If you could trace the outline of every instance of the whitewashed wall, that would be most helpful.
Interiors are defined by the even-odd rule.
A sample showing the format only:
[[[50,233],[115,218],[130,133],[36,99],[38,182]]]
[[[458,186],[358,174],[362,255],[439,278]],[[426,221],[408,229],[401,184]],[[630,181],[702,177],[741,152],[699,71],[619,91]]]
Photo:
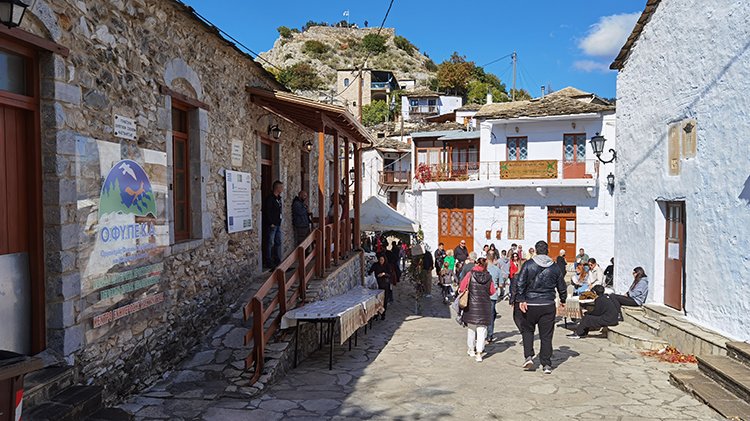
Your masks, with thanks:
[[[438,101],[439,111],[440,114],[446,114],[452,112],[458,108],[462,107],[463,103],[463,99],[458,96],[440,96]]]
[[[616,246],[617,250],[616,285],[623,290],[631,281],[630,272],[634,266],[643,266],[651,280],[650,301],[662,302],[664,279],[664,214],[657,201],[670,200],[685,200],[687,215],[686,275],[686,316],[695,322],[740,340],[750,340],[750,256],[750,140],[750,98],[747,94],[750,76],[750,29],[746,18],[750,15],[750,2],[742,0],[683,0],[679,1],[662,1],[643,32],[623,70],[618,74],[618,184],[616,196]],[[697,119],[698,150],[696,159],[682,159],[681,176],[669,176],[667,164],[667,125],[688,117]],[[694,20],[685,16],[700,16]]]

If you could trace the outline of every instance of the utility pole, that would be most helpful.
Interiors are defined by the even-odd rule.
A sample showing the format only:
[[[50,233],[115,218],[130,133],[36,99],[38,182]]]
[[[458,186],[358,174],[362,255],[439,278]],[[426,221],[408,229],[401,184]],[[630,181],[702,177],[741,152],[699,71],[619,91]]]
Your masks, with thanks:
[[[514,51],[512,54],[513,71],[513,75],[512,96],[512,101],[515,101],[516,91],[516,81],[517,59],[517,53]]]

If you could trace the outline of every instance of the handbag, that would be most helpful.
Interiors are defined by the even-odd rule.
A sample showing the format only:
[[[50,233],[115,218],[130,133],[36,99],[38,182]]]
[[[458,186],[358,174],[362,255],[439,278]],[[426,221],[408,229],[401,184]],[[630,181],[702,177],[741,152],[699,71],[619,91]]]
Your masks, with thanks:
[[[459,306],[460,309],[464,309],[468,307],[469,299],[469,285],[471,281],[472,280],[469,280],[469,284],[467,284],[467,289],[460,293],[460,294],[458,298]]]

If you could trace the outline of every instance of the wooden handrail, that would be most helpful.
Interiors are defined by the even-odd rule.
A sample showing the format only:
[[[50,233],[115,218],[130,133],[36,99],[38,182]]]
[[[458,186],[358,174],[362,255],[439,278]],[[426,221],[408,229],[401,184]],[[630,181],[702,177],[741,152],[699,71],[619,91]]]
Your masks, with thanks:
[[[304,240],[278,265],[252,298],[242,309],[245,323],[252,318],[252,328],[245,334],[244,341],[245,347],[253,342],[253,349],[245,360],[245,369],[255,368],[249,384],[254,384],[262,374],[264,363],[264,349],[275,332],[280,328],[282,318],[286,312],[305,303],[307,284],[317,272],[320,277],[332,265],[334,257],[343,258],[353,247],[353,230],[348,230],[345,218],[323,226],[325,233],[325,244],[321,244],[324,232],[317,228]],[[332,250],[334,226],[337,227],[340,236],[337,249]],[[275,296],[267,304],[263,303],[276,286]],[[287,279],[287,271],[297,264],[295,271]],[[264,327],[275,312],[276,314],[268,328]],[[295,291],[294,284],[298,285]]]

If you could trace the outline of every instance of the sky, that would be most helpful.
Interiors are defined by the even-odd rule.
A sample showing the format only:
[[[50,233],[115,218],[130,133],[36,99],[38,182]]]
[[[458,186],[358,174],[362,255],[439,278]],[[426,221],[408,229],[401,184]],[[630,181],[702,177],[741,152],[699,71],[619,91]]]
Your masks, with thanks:
[[[487,65],[484,70],[496,74],[510,88],[512,79],[511,58],[494,61],[516,51],[518,56],[517,87],[526,89],[534,96],[541,95],[541,85],[550,85],[554,91],[570,85],[609,99],[616,96],[616,71],[609,70],[609,65],[626,40],[647,0],[474,0],[469,2],[438,0],[395,0],[385,26],[396,28],[396,33],[408,39],[437,63],[447,59],[455,50],[478,65]],[[278,36],[277,26],[300,27],[309,20],[335,22],[345,18],[342,13],[348,9],[350,22],[363,26],[365,19],[372,26],[379,26],[390,0],[285,0],[281,2],[260,2],[253,0],[183,0],[211,22],[258,53],[271,49]]]

